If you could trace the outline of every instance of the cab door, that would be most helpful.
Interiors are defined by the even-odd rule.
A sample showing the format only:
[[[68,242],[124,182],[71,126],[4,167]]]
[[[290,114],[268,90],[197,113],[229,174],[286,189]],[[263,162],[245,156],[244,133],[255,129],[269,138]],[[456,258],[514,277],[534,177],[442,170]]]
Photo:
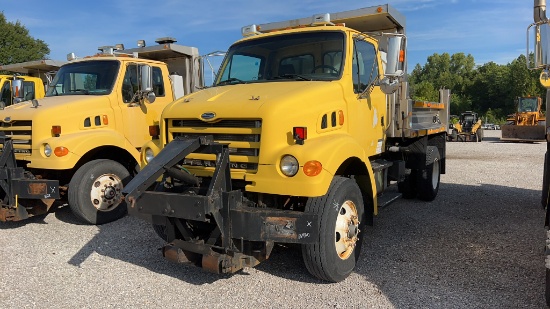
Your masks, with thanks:
[[[359,37],[353,40],[352,61],[352,73],[353,89],[356,113],[356,117],[355,126],[350,129],[355,131],[354,134],[360,142],[365,150],[367,155],[370,156],[381,153],[383,150],[388,120],[387,101],[386,96],[381,90],[378,84],[381,74],[381,65],[380,60],[375,43],[367,41],[364,37]]]
[[[139,75],[142,64],[130,63],[126,65],[124,76],[119,93],[119,104],[121,111],[124,124],[123,129],[126,138],[132,145],[138,149],[142,147],[142,145],[151,140],[149,133],[149,126],[159,124],[160,115],[164,107],[172,101],[171,91],[167,91],[166,87],[170,87],[170,81],[163,76],[161,67],[152,66],[153,84],[153,88],[156,98],[153,103],[148,102],[147,100],[139,97],[138,92],[140,86]]]

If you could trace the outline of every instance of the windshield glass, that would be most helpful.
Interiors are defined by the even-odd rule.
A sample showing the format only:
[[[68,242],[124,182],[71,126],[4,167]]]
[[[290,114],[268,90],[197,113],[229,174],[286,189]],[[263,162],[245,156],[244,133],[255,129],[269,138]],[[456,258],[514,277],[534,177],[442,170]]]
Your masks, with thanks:
[[[119,68],[119,61],[106,60],[100,61],[89,61],[70,64],[62,66],[55,76],[48,89],[46,96],[71,95],[103,95],[111,93]]]
[[[533,112],[538,110],[537,98],[521,98],[518,107],[518,112]]]
[[[274,36],[242,42],[232,46],[222,64],[215,85],[219,86],[228,84],[293,80],[335,80],[339,78],[343,67],[344,33],[332,31],[324,32],[308,32]]]

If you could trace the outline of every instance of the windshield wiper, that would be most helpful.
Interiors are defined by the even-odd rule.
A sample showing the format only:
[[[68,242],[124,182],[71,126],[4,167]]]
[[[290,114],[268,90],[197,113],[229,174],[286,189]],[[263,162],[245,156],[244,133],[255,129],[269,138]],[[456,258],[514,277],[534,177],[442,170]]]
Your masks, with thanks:
[[[85,89],[76,89],[72,90],[69,90],[69,92],[77,92],[87,95],[89,94],[89,91]]]
[[[285,74],[281,75],[273,77],[275,79],[284,79],[282,78],[290,79],[292,78],[307,81],[312,81],[312,79],[299,74]]]
[[[227,80],[221,81],[216,84],[217,86],[229,84],[234,84],[232,83],[239,84],[244,84],[248,83],[244,81],[237,78],[228,78]]]

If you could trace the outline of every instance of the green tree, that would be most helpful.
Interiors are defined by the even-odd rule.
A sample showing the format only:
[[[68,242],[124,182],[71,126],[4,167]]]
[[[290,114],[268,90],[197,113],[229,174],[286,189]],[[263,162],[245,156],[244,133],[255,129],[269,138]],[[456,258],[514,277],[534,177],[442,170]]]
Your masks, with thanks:
[[[3,12],[0,12],[0,27],[1,31],[0,40],[0,64],[4,65],[28,61],[44,59],[50,52],[48,45],[43,41],[39,39],[35,39],[29,35],[28,29],[18,21],[14,23],[7,21]]]

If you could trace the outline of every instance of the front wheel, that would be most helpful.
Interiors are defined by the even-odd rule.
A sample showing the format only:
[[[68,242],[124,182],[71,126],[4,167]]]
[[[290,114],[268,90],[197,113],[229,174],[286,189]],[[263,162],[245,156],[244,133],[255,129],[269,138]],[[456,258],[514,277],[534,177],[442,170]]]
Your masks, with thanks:
[[[366,220],[362,195],[357,183],[352,179],[337,176],[333,179],[326,195],[319,197],[309,198],[306,204],[306,211],[318,215],[319,219],[318,225],[319,235],[315,243],[302,245],[302,255],[306,267],[311,274],[320,279],[332,282],[339,282],[348,277],[355,267],[360,254],[363,235]]]
[[[433,201],[437,195],[440,183],[440,157],[439,152],[437,147],[433,146],[427,146],[426,159],[426,168],[418,171],[417,178],[418,198],[425,201]]]
[[[69,184],[68,197],[69,205],[74,214],[87,223],[98,225],[114,221],[126,215],[127,211],[126,204],[123,198],[122,191],[123,187],[130,179],[130,174],[126,168],[117,162],[105,159],[100,159],[91,161],[81,166],[73,176]]]

